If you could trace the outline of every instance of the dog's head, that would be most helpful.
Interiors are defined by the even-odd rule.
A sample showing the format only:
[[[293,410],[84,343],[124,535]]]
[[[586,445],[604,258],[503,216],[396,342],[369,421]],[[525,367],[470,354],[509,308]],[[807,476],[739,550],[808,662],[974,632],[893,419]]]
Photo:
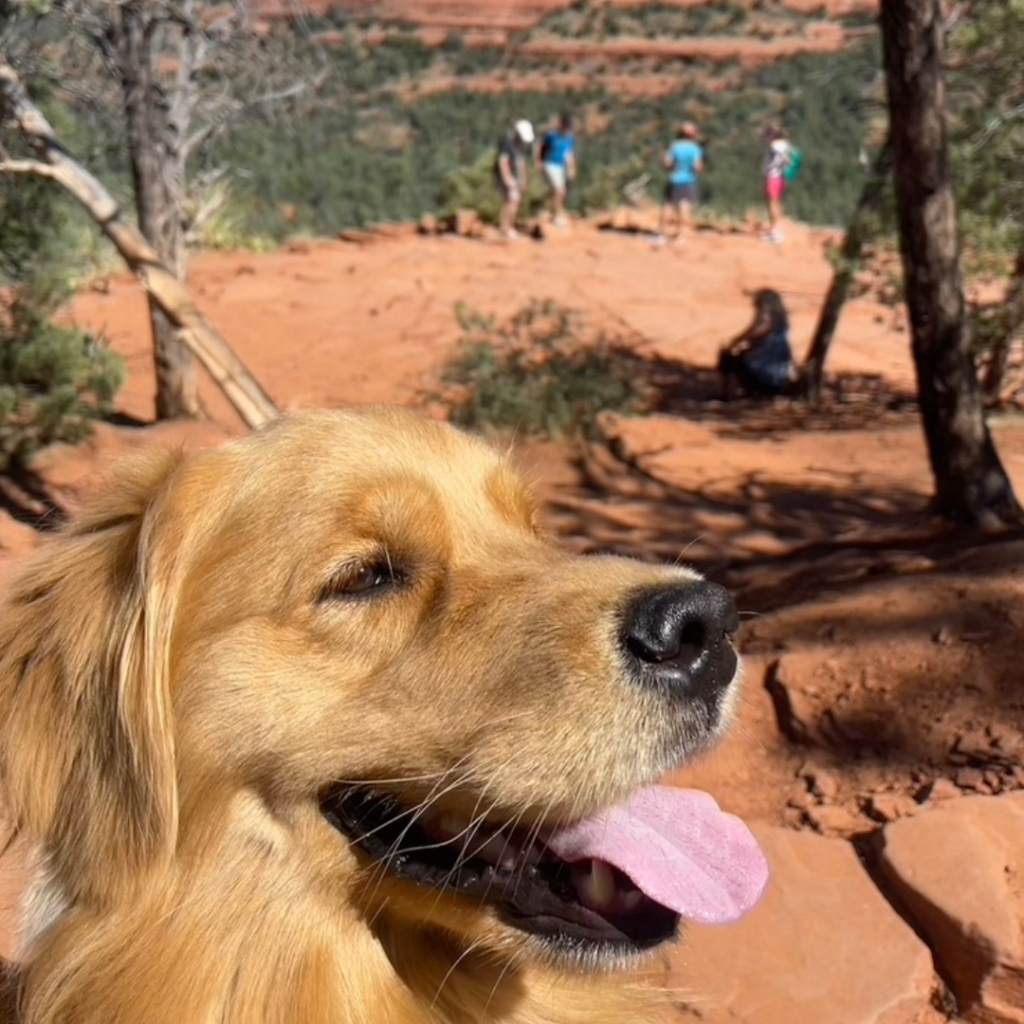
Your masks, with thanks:
[[[0,628],[0,768],[7,799],[25,831],[43,846],[64,899],[99,909],[176,864],[197,862],[213,837],[289,865],[328,913],[353,915],[375,930],[436,926],[469,942],[524,955],[609,962],[672,937],[680,914],[703,920],[728,920],[754,902],[764,882],[763,860],[742,826],[701,795],[654,787],[659,775],[707,747],[726,728],[736,695],[735,609],[725,592],[689,571],[611,557],[572,557],[544,538],[534,500],[508,461],[475,439],[403,412],[381,409],[297,416],[223,449],[188,458],[168,457],[135,469],[35,561],[11,590]]]

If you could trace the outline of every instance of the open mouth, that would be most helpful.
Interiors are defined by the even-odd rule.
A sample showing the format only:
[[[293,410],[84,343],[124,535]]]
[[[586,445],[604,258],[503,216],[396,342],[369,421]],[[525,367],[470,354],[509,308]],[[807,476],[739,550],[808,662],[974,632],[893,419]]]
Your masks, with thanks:
[[[630,802],[564,828],[525,828],[400,805],[395,799],[367,787],[348,787],[331,790],[320,802],[325,819],[383,869],[414,884],[492,905],[507,924],[573,950],[598,948],[616,956],[651,948],[675,937],[680,917],[708,923],[736,919],[757,901],[767,881],[767,867],[755,840],[739,820],[722,812],[707,794],[659,786],[640,791]]]

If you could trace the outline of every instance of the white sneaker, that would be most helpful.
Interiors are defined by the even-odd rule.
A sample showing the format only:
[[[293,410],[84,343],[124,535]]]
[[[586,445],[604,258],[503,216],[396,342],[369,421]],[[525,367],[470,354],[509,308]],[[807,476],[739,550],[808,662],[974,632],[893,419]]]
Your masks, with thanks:
[[[651,244],[654,246],[662,246],[667,245],[668,240],[663,234],[654,234],[651,239]]]

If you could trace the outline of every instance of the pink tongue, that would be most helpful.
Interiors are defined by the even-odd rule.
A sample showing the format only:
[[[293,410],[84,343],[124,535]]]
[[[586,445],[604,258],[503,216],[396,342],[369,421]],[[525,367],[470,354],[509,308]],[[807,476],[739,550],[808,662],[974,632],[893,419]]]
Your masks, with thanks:
[[[768,881],[767,863],[754,837],[739,819],[722,811],[710,796],[700,791],[654,786],[640,792],[628,802],[546,837],[547,846],[566,862],[600,859],[622,870],[647,897],[688,919],[702,923],[726,923],[737,919],[758,901]]]

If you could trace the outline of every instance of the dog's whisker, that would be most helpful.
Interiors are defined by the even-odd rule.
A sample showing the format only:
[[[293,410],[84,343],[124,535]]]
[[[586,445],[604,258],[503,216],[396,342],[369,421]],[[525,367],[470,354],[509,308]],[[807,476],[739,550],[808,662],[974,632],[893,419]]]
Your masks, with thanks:
[[[487,789],[486,785],[478,797],[477,801],[470,819],[469,834],[456,858],[452,868],[445,877],[443,884],[447,885],[453,876],[458,874],[467,861],[484,849],[488,840],[480,846],[469,852],[469,848],[479,834],[482,827],[487,818],[495,809],[498,801],[493,801],[484,813],[479,813],[479,808]]]
[[[673,564],[681,568],[683,560],[691,549],[705,540],[710,535],[705,531],[693,538],[682,550],[678,556],[674,559]]]
[[[391,902],[389,897],[384,897],[370,916],[367,923],[367,928],[373,928],[379,918],[387,908]]]
[[[493,985],[490,993],[483,1009],[481,1016],[486,1015],[488,1009],[503,981],[506,974],[513,964],[513,960],[509,957],[504,965]]]
[[[349,779],[339,778],[331,780],[331,786],[356,786],[395,785],[410,782],[424,781],[441,778],[451,773],[452,768],[418,775],[397,776],[375,779],[353,778]]]
[[[423,779],[436,778],[436,782],[423,802],[403,809],[380,825],[364,833],[364,839],[372,836],[381,830],[391,826],[408,816],[413,816],[410,826],[415,821],[415,817],[421,809],[425,809],[433,799],[437,799],[444,794],[433,797],[439,783],[450,776],[469,759],[468,753],[454,763],[451,767],[441,772],[422,777]],[[461,784],[471,777],[469,773],[465,773],[456,780],[456,785]],[[374,783],[354,781],[350,783],[336,783],[336,785],[370,785]],[[394,781],[413,781],[410,777],[406,780],[391,780]],[[448,792],[454,787],[450,787],[444,792]],[[386,780],[379,784],[387,784]]]
[[[487,810],[479,816],[477,812],[490,784],[489,781],[482,789],[478,797],[470,823],[473,828],[472,836],[463,845],[463,849],[456,857],[452,867],[441,881],[438,894],[431,909],[431,914],[436,909],[441,896],[470,857],[466,852],[469,844],[478,832],[486,818],[493,812],[497,805],[497,801],[492,801]],[[481,846],[474,853],[478,852],[485,847]]]
[[[539,840],[540,832],[545,826],[554,802],[554,797],[550,797],[543,811],[528,831],[526,841],[526,849],[530,847]],[[523,872],[528,862],[524,859],[518,867],[514,877],[517,887],[524,880]],[[523,815],[519,814],[520,822]]]
[[[453,962],[439,984],[430,1005],[432,1011],[436,1006],[445,985],[456,970],[461,962],[475,950],[482,945],[482,940],[477,940],[469,945]]]
[[[466,775],[453,780],[449,785],[439,792],[440,779],[432,788],[426,799],[414,808],[412,813],[400,834],[393,843],[380,863],[378,873],[371,897],[375,896],[386,875],[386,869],[390,868],[393,859],[399,853],[402,843],[409,831],[428,809],[445,795],[455,789],[466,780]],[[390,824],[396,819],[391,819]]]
[[[459,855],[456,855],[454,867],[441,879],[438,887],[438,891],[428,916],[432,916],[451,881],[452,877],[461,865],[459,859]],[[487,790],[489,783],[488,781],[482,788],[478,798],[477,807]],[[465,831],[467,831],[474,825],[471,819]]]

